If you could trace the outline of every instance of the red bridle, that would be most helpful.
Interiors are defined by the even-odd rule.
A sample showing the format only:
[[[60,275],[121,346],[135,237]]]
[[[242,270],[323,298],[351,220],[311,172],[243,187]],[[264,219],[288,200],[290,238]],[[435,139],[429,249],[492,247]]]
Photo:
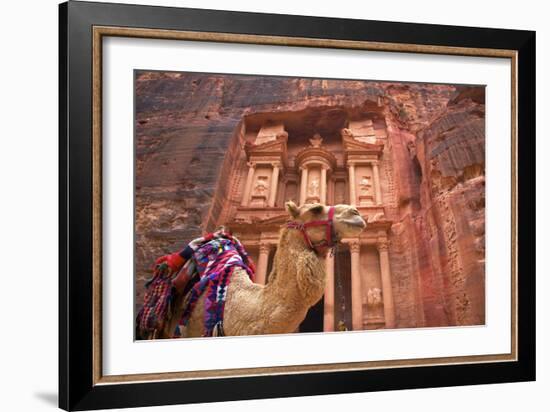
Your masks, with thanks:
[[[329,207],[328,218],[325,220],[318,220],[302,223],[295,221],[291,221],[287,222],[287,227],[301,231],[302,234],[306,243],[309,247],[317,252],[321,249],[328,249],[332,248],[336,245],[337,241],[334,231],[333,221],[335,210],[334,206]],[[326,224],[326,239],[317,244],[313,244],[307,233],[307,228],[317,226],[321,226]]]

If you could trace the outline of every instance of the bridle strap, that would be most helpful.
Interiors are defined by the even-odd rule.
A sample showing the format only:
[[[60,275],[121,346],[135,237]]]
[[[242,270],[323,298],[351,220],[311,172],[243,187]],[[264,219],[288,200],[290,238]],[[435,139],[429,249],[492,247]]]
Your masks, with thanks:
[[[337,240],[334,234],[334,223],[333,225],[335,210],[334,206],[329,207],[328,218],[325,220],[318,220],[305,223],[301,223],[296,221],[289,221],[286,227],[299,230],[302,234],[307,245],[313,250],[318,251],[318,248],[333,248]],[[326,239],[320,243],[314,245],[311,241],[307,232],[307,228],[317,226],[321,226],[326,224]]]

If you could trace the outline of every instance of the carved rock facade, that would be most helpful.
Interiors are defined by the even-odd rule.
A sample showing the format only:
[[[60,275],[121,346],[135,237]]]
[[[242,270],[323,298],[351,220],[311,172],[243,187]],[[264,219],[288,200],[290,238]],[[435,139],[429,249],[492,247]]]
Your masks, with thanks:
[[[484,256],[484,183],[484,89],[480,87],[216,75],[139,72],[136,81],[136,248],[137,300],[139,304],[151,263],[160,255],[179,249],[186,241],[221,224],[227,224],[243,242],[257,263],[257,282],[268,282],[279,227],[286,219],[284,201],[355,204],[369,223],[366,231],[357,239],[346,239],[336,256],[327,258],[327,287],[324,299],[311,311],[300,330],[334,330],[345,324],[348,329],[467,325],[485,323]]]

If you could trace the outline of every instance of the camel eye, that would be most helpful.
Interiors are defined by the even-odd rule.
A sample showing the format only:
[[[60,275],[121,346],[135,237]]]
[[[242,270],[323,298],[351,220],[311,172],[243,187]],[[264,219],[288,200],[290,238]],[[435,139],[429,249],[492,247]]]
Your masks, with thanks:
[[[318,214],[323,212],[324,208],[322,205],[318,205],[311,208],[310,211],[315,214]]]

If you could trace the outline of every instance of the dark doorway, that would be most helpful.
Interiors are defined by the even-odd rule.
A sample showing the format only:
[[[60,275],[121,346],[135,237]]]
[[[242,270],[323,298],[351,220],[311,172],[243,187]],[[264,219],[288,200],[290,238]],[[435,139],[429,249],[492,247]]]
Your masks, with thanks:
[[[337,255],[335,257],[335,276],[334,317],[335,321],[334,330],[338,331],[339,322],[343,321],[347,330],[352,330],[351,297],[351,259],[349,249],[346,245],[340,245]],[[300,325],[299,332],[322,332],[324,329],[324,296],[319,302],[309,309],[305,319]]]
[[[300,332],[323,332],[324,310],[324,297],[319,302],[309,309],[309,310],[304,321],[300,324],[299,329]]]
[[[341,245],[335,258],[335,282],[334,286],[335,290],[334,303],[335,312],[334,315],[335,323],[334,330],[339,331],[339,323],[343,321],[347,330],[352,330],[351,294],[351,257],[349,249],[346,245]]]

